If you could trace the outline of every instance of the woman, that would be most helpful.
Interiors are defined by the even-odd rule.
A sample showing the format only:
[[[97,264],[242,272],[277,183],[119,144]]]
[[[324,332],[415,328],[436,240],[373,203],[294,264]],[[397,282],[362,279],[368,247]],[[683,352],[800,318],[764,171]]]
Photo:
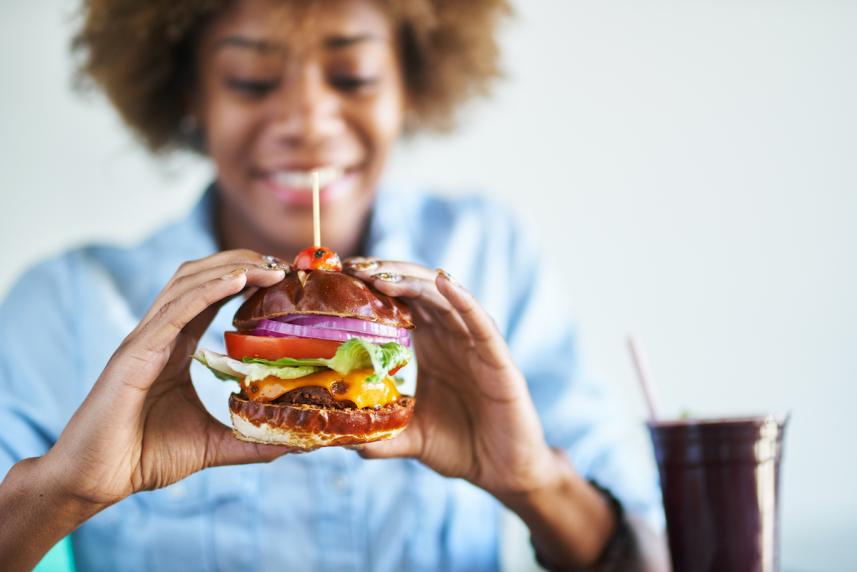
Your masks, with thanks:
[[[443,199],[415,191],[377,190],[390,149],[405,130],[448,125],[455,107],[471,94],[484,92],[495,71],[494,24],[506,9],[503,2],[332,0],[312,3],[263,0],[163,3],[103,0],[88,2],[78,46],[84,53],[84,70],[103,88],[128,123],[154,151],[187,144],[211,157],[218,177],[190,216],[133,248],[89,247],[38,266],[23,277],[2,306],[0,433],[0,514],[0,557],[5,569],[29,569],[59,539],[72,532],[76,562],[81,569],[221,569],[488,570],[498,568],[498,516],[501,503],[524,519],[540,560],[550,569],[631,569],[658,562],[639,549],[659,541],[635,541],[657,517],[657,488],[629,462],[612,429],[610,407],[601,387],[578,376],[571,332],[536,254],[504,212],[483,199]],[[312,229],[306,190],[312,169],[328,173],[322,193],[324,242],[344,257],[371,255],[373,262],[354,260],[348,270],[411,305],[417,318],[418,412],[400,438],[353,452],[334,447],[298,457],[278,447],[242,443],[205,410],[223,408],[228,391],[200,374],[191,384],[189,357],[200,340],[215,347],[243,290],[275,284],[285,276],[266,256],[288,259],[307,244]],[[431,268],[446,267],[473,289],[474,294]]]

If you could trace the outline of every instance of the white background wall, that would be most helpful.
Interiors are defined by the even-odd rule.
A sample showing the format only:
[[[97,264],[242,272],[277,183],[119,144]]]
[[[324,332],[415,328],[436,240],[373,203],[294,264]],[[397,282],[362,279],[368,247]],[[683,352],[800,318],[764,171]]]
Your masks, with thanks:
[[[630,329],[645,339],[667,412],[688,408],[703,415],[791,410],[783,480],[783,570],[857,570],[857,465],[853,440],[857,433],[857,194],[857,3],[825,1],[571,1],[519,0],[517,18],[505,31],[508,76],[492,103],[479,107],[455,137],[406,145],[395,162],[390,178],[489,190],[538,224],[567,281],[566,289],[578,316],[590,365],[622,390],[632,414],[642,421],[643,408],[622,343]],[[25,266],[49,253],[92,239],[134,240],[187,209],[207,178],[207,166],[185,158],[154,162],[137,147],[99,97],[82,98],[71,93],[68,42],[76,3],[69,0],[6,0],[0,4],[0,189],[2,200],[0,292],[4,292]]]

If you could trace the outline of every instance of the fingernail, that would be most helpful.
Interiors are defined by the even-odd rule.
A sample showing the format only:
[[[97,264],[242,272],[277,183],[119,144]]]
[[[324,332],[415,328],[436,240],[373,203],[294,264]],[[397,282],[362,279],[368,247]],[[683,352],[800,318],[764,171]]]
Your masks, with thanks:
[[[223,280],[232,280],[246,273],[246,268],[237,268],[220,277]]]
[[[291,271],[291,267],[289,263],[277,257],[270,255],[263,255],[262,258],[263,262],[260,266],[261,268],[269,270],[283,270],[287,272]]]
[[[386,282],[396,283],[402,281],[403,276],[397,273],[389,272],[383,272],[372,275],[372,277]]]
[[[441,276],[456,286],[461,286],[461,284],[456,280],[448,272],[441,268],[436,269],[437,274]]]
[[[266,262],[257,266],[265,270],[278,271],[290,272],[291,267],[288,264],[276,262]]]
[[[345,445],[344,447],[350,450],[359,452],[363,450],[364,449],[364,445],[357,444],[355,445]]]
[[[348,269],[362,272],[367,271],[373,270],[379,267],[379,263],[375,260],[362,260],[357,262],[349,261],[345,263]]]

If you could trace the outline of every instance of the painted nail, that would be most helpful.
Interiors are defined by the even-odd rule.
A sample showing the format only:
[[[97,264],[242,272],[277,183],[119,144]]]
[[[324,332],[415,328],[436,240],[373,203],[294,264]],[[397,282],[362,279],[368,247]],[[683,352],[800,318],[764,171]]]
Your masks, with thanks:
[[[350,261],[346,263],[347,267],[352,270],[362,272],[373,270],[379,267],[379,263],[375,260],[370,260],[369,259],[356,262]]]
[[[403,276],[397,273],[389,272],[382,272],[373,275],[372,277],[387,282],[395,283],[399,282],[403,280]]]
[[[288,264],[285,264],[273,262],[263,263],[257,266],[263,270],[276,271],[284,271],[285,273],[289,273],[291,268]]]
[[[287,273],[291,271],[291,266],[286,262],[276,257],[270,255],[266,255],[262,257],[264,263],[259,265],[262,269],[269,270],[282,270]]]
[[[461,284],[456,280],[448,272],[441,268],[436,269],[437,274],[441,276],[456,286],[461,286]]]
[[[246,269],[242,267],[243,268],[237,268],[221,276],[221,280],[231,280],[236,278],[246,273]]]

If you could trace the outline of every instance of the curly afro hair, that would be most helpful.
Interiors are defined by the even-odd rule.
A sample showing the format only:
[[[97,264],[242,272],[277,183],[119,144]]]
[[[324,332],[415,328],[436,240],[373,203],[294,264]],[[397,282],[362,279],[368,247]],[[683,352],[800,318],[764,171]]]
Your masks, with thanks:
[[[193,69],[193,51],[196,38],[207,22],[230,5],[230,0],[84,0],[81,26],[73,41],[73,50],[78,58],[78,79],[81,85],[95,85],[104,91],[123,119],[152,152],[185,147],[198,148],[181,127]],[[424,130],[447,131],[454,125],[456,112],[464,102],[476,96],[488,96],[492,82],[500,76],[498,44],[495,37],[499,21],[512,11],[506,0],[380,0],[390,15],[397,32],[405,79],[413,113],[408,126],[408,132]]]

